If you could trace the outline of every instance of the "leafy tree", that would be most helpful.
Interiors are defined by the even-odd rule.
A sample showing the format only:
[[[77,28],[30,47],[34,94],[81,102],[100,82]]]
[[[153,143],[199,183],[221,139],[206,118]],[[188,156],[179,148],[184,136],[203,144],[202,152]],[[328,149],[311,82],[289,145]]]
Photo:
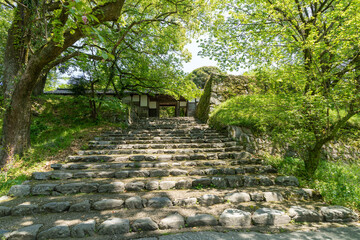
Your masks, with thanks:
[[[31,94],[34,87],[46,66],[56,59],[69,47],[85,36],[93,33],[96,26],[105,22],[112,21],[117,21],[125,0],[91,2],[81,1],[73,1],[65,2],[57,1],[43,2],[23,0],[19,1],[8,1],[13,9],[14,16],[8,32],[4,64],[3,91],[5,100],[6,108],[3,127],[3,145],[4,149],[0,160],[0,166],[4,166],[7,162],[12,160],[15,154],[22,154],[30,145]]]
[[[151,9],[150,13],[161,18],[174,14],[173,23],[188,27],[194,32],[199,30],[196,17],[201,17],[205,16],[202,10],[208,7],[205,0],[192,1],[188,0],[173,1],[161,0],[144,0],[136,1],[114,0],[110,1],[106,0],[89,1],[81,0],[60,1],[56,0],[45,1],[25,0],[8,0],[0,6],[7,9],[14,14],[8,31],[4,65],[4,75],[2,81],[6,109],[3,128],[3,144],[4,150],[1,155],[0,167],[4,166],[7,162],[12,160],[15,154],[21,155],[30,145],[29,133],[31,118],[31,106],[30,97],[34,88],[41,78],[46,80],[46,75],[53,67],[68,61],[73,57],[85,54],[74,50],[78,46],[90,39],[99,42],[104,42],[102,35],[102,30],[111,29],[119,33],[119,37],[114,46],[115,51],[129,31],[134,26],[139,26],[147,21],[151,26],[152,21],[146,19],[149,14],[146,9]],[[117,57],[114,51],[109,54],[102,54],[102,59],[111,59]],[[175,19],[176,14],[183,16]],[[192,15],[193,11],[199,14]],[[153,45],[156,45],[155,37]]]
[[[196,69],[191,72],[190,75],[191,80],[195,83],[198,88],[203,89],[204,89],[206,82],[211,74],[211,73],[222,74],[222,71],[217,67],[209,66],[205,66]]]
[[[360,23],[359,18],[360,4],[359,0],[308,0],[304,1],[294,0],[230,0],[224,2],[222,10],[228,14],[219,14],[210,26],[210,38],[202,43],[204,56],[213,56],[225,67],[232,69],[242,66],[250,66],[258,70],[266,81],[267,94],[280,94],[285,98],[291,98],[295,103],[290,109],[286,105],[283,111],[291,111],[292,115],[296,116],[297,129],[288,129],[294,133],[288,140],[297,145],[302,153],[308,175],[312,176],[319,165],[321,149],[328,142],[332,140],[338,135],[340,130],[350,118],[360,112],[360,46],[359,42],[360,32]]]

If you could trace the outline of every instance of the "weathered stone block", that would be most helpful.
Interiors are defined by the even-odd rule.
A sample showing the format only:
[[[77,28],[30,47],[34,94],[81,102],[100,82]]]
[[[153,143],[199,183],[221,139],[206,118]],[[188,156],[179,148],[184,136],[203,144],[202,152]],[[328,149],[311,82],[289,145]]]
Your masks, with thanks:
[[[282,211],[266,208],[262,208],[255,211],[255,212],[252,217],[252,219],[255,225],[265,226],[268,225],[273,225],[277,226],[280,225],[287,224],[290,222],[291,218]]]
[[[115,209],[119,209],[123,207],[124,201],[120,199],[105,199],[93,203],[93,208],[96,210],[102,210]]]
[[[237,192],[233,193],[230,193],[225,195],[224,199],[229,202],[234,203],[249,202],[251,199],[249,194],[244,192]]]
[[[103,184],[99,186],[98,191],[100,193],[106,192],[113,193],[117,193],[124,192],[125,188],[125,184],[122,182],[114,182],[107,184]]]
[[[321,214],[324,216],[324,220],[328,222],[347,222],[358,221],[359,217],[358,216],[355,212],[348,208],[340,206],[331,206],[327,207],[322,207],[320,210]]]
[[[145,156],[143,155],[132,155],[134,156],[130,156],[129,159],[131,161],[144,161],[145,160]]]
[[[70,203],[68,202],[51,202],[43,205],[43,210],[47,212],[59,213],[62,212],[67,211],[70,207]]]
[[[193,180],[192,185],[194,187],[206,187],[210,186],[211,182],[211,179],[209,178],[201,178]]]
[[[160,184],[160,189],[162,190],[166,190],[170,189],[175,188],[176,182],[174,181],[161,181]]]
[[[129,176],[129,171],[124,171],[126,170],[122,171],[115,172],[115,178],[119,178],[121,179],[130,177]]]
[[[11,215],[18,216],[32,215],[33,214],[38,212],[39,210],[39,206],[34,204],[28,204],[24,203],[22,204],[21,204],[12,208],[11,211]]]
[[[274,185],[273,179],[272,181],[269,177],[265,176],[258,176],[259,180],[261,186],[270,186]]]
[[[57,185],[58,184],[39,184],[34,186],[33,186],[31,190],[31,194],[34,195],[51,195],[52,192]]]
[[[98,229],[98,233],[101,235],[112,235],[128,233],[130,229],[130,227],[129,220],[125,219],[115,218],[104,221],[102,224],[101,223]]]
[[[11,209],[10,207],[0,206],[0,217],[2,217],[7,216],[11,214]]]
[[[159,188],[159,182],[157,181],[151,181],[147,182],[145,187],[146,189],[151,191],[152,190],[158,190]]]
[[[138,196],[133,196],[135,197],[131,197],[125,200],[125,207],[131,209],[139,209],[144,208],[146,201],[142,199],[142,198]]]
[[[44,231],[40,232],[37,237],[37,239],[42,240],[46,240],[56,238],[65,238],[70,237],[70,230],[68,226],[63,225],[61,226],[56,226]]]
[[[251,224],[251,213],[247,212],[237,209],[226,209],[220,216],[220,217],[219,221],[222,226],[229,227],[249,227]]]
[[[90,211],[90,207],[91,207],[89,200],[86,200],[82,201],[82,202],[71,205],[69,209],[70,212],[86,212]]]
[[[180,169],[174,169],[170,170],[170,175],[174,176],[187,175],[188,173],[188,171]]]
[[[42,224],[37,224],[29,226],[22,228],[21,228],[15,231],[6,233],[4,235],[5,238],[3,239],[12,240],[35,240],[40,228],[44,225]],[[0,236],[1,238],[1,234],[0,232]]]
[[[159,224],[160,229],[180,229],[185,227],[185,222],[184,217],[178,214],[173,214],[161,220]]]
[[[198,197],[198,202],[202,205],[206,205],[208,206],[218,204],[222,202],[221,198],[215,195],[211,194],[206,194],[204,195],[199,198]]]
[[[99,184],[97,183],[85,183],[82,187],[81,185],[80,192],[83,193],[88,193],[97,192],[99,187]]]
[[[205,214],[199,214],[197,215],[188,217],[186,220],[186,223],[188,227],[206,226],[216,226],[217,224],[217,222],[216,218],[211,215]]]
[[[74,176],[73,175],[72,173],[62,172],[53,172],[50,177],[51,179],[58,180],[63,180],[70,179]]]
[[[255,177],[249,176],[244,176],[244,185],[245,187],[249,187],[258,186],[260,183],[259,179]]]
[[[77,172],[73,174],[73,178],[94,178],[96,177],[96,173],[94,172],[88,172],[80,171],[82,172]]]
[[[59,192],[63,194],[71,194],[78,193],[80,192],[80,188],[86,183],[80,182],[78,183],[70,183],[66,184],[58,185],[55,187],[55,191]]]
[[[264,193],[260,192],[253,192],[255,193],[250,193],[251,200],[254,201],[258,202],[260,201],[264,201]]]
[[[289,216],[297,222],[318,222],[322,221],[323,217],[318,212],[300,207],[301,206],[292,206],[289,210]]]
[[[197,198],[187,198],[185,199],[177,199],[174,201],[174,205],[179,206],[191,206],[196,205],[197,201]]]
[[[297,178],[293,176],[280,176],[275,179],[275,183],[278,185],[285,186],[299,186],[299,182]]]
[[[150,173],[148,172],[150,171],[144,170],[132,170],[134,171],[129,171],[129,176],[130,178],[135,177],[148,177]]]
[[[172,206],[172,203],[170,199],[166,197],[154,197],[156,198],[152,198],[148,200],[148,207],[156,208],[160,208]]]
[[[125,189],[128,191],[140,191],[144,189],[145,187],[145,186],[144,182],[143,182],[137,181],[139,182],[132,182],[128,183],[125,185]]]
[[[227,181],[228,186],[232,187],[230,188],[235,188],[244,186],[244,182],[242,177],[240,176],[226,176],[225,178]]]
[[[83,238],[89,236],[94,236],[95,234],[95,224],[96,224],[95,220],[88,220],[90,221],[83,222],[76,225],[71,229],[71,237],[76,238]]]
[[[135,220],[133,224],[131,225],[133,230],[137,232],[146,231],[151,231],[156,230],[158,229],[158,225],[149,217],[145,217],[147,218],[143,218]]]
[[[281,193],[273,192],[264,192],[264,197],[266,202],[279,202],[284,201],[284,198]]]
[[[49,179],[51,174],[53,173],[50,172],[33,172],[32,174],[32,178],[36,180],[47,180]]]
[[[212,177],[212,184],[217,188],[226,188],[227,186],[227,182],[225,178],[221,177]]]
[[[20,197],[26,196],[30,195],[30,189],[31,189],[30,185],[15,185],[11,187],[8,194],[9,196]]]

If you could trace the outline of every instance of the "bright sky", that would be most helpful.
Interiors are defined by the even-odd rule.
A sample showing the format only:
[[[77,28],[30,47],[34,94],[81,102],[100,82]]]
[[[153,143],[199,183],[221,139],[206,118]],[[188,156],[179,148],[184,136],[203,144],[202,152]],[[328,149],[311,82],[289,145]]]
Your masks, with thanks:
[[[186,46],[188,49],[192,54],[192,60],[188,63],[183,64],[184,68],[184,71],[188,73],[192,72],[195,69],[205,66],[218,66],[216,61],[211,60],[208,58],[207,57],[205,58],[198,56],[198,52],[202,51],[201,50],[201,49],[198,45],[194,39],[191,44],[189,44]],[[247,70],[241,69],[239,71],[229,72],[227,73],[230,73],[234,75],[240,75],[246,71]]]

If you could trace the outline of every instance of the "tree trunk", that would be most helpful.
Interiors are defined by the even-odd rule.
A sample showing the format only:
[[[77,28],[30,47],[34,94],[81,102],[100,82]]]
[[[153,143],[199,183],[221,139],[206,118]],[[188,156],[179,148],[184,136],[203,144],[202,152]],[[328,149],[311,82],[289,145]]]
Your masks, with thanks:
[[[9,29],[8,32],[6,47],[4,55],[4,65],[3,88],[3,93],[5,100],[10,99],[13,92],[15,88],[16,79],[20,78],[19,77],[19,72],[21,69],[22,65],[26,63],[28,56],[28,50],[27,46],[30,41],[30,33],[28,32],[31,27],[27,27],[27,23],[26,17],[28,17],[26,11],[23,6],[20,5],[15,11],[14,16],[14,20]]]
[[[0,167],[2,167],[6,164],[14,160],[15,155],[21,156],[26,149],[30,147],[30,134],[31,112],[31,104],[29,91],[25,89],[28,87],[21,80],[21,83],[17,84],[10,102],[9,106],[6,111],[4,119],[3,130],[3,150],[1,156]],[[31,76],[26,76],[21,79],[30,80]]]
[[[45,74],[41,74],[40,78],[37,82],[33,90],[32,95],[34,96],[38,96],[43,94],[44,92],[44,90],[47,78],[47,73]]]
[[[307,157],[305,159],[305,167],[306,173],[308,177],[312,177],[314,174],[320,163],[321,151],[323,144],[316,143],[314,148],[308,149],[307,153]]]

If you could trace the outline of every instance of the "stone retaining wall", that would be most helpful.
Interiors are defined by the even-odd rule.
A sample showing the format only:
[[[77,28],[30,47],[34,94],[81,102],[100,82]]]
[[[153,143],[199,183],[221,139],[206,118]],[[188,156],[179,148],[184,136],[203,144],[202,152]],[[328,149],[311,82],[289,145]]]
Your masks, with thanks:
[[[293,157],[297,156],[297,153],[285,144],[281,146],[272,142],[270,136],[266,135],[260,135],[254,134],[252,130],[248,128],[236,126],[228,126],[227,128],[228,136],[235,140],[239,141],[246,151],[250,152],[250,153],[262,155],[266,153],[276,156],[286,156]],[[323,149],[323,155],[326,159],[331,160],[336,160],[345,159],[348,161],[354,161],[360,159],[360,149],[340,141],[332,141],[326,145]]]

